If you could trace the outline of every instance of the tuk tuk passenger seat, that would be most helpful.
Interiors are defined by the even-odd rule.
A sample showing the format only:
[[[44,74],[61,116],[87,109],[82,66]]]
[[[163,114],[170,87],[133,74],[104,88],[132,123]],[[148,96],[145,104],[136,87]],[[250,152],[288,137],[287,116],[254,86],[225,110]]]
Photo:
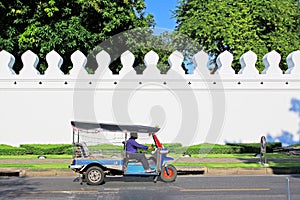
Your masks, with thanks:
[[[129,162],[134,162],[135,163],[139,162],[139,160],[134,158],[129,158],[129,156],[126,152],[125,155],[126,153],[124,160],[124,166],[128,167],[127,166]]]
[[[81,142],[83,143],[78,143],[74,144],[77,146],[75,147],[79,147],[82,153],[82,156],[85,158],[90,156],[91,155],[85,142]]]

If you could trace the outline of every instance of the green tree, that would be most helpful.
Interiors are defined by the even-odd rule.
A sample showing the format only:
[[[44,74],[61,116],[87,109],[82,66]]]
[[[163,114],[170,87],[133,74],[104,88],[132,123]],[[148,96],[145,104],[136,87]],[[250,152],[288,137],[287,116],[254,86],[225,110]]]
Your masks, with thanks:
[[[170,67],[168,61],[169,56],[176,50],[182,52],[185,58],[185,61],[182,65],[183,71],[184,69],[187,74],[187,70],[185,66],[187,62],[191,62],[191,56],[198,52],[200,48],[192,41],[190,39],[176,31],[170,32],[164,31],[157,35],[153,33],[153,29],[137,29],[130,31],[123,36],[127,39],[123,39],[127,44],[118,46],[126,46],[126,49],[130,50],[136,57],[134,67],[137,73],[142,73],[145,68],[144,61],[144,57],[148,52],[152,50],[156,52],[159,56],[158,68],[162,74],[166,74]],[[117,50],[113,51],[116,52]]]
[[[110,66],[110,68],[114,73],[118,73],[122,66],[120,63],[120,56],[124,51],[128,50],[132,52],[135,56],[135,61],[133,66],[138,74],[140,74],[145,70],[144,59],[145,55],[150,51],[154,51],[158,54],[159,58],[158,64],[157,66],[161,74],[167,73],[170,68],[168,60],[170,55],[175,51],[179,51],[183,54],[184,58],[182,65],[183,70],[187,73],[188,71],[186,65],[191,64],[192,60],[192,56],[201,50],[198,44],[186,36],[176,31],[170,32],[164,31],[159,34],[154,32],[159,30],[156,30],[146,28],[137,28],[122,33],[114,36],[98,46],[99,50],[95,50],[92,57],[94,58],[99,51],[103,49],[107,51],[110,55],[113,62]],[[94,59],[88,59],[88,60],[93,62]],[[89,66],[96,66],[96,64],[92,64]]]
[[[120,0],[116,1],[106,0],[79,0],[75,1],[53,0],[28,1],[16,0],[7,1],[5,0],[0,0],[0,25],[1,29],[0,36],[0,50],[4,49],[12,54],[17,58],[14,70],[19,71],[21,67],[20,57],[22,53],[29,49],[36,53],[40,59],[39,71],[43,72],[46,68],[45,58],[47,53],[53,50],[57,51],[64,59],[64,63],[62,69],[66,74],[71,66],[70,56],[75,50],[79,50],[87,54],[97,45],[108,38],[120,32],[138,27],[152,27],[154,22],[152,15],[145,15],[145,5],[144,0]]]
[[[176,29],[194,39],[202,46],[203,50],[209,53],[214,60],[221,52],[227,50],[234,54],[233,68],[237,71],[240,68],[239,59],[241,55],[249,50],[254,51],[258,56],[257,68],[262,71],[264,67],[261,60],[265,54],[273,50],[279,51],[284,61],[288,54],[298,49],[300,45],[300,12],[298,0],[204,0],[181,0],[174,14],[177,20],[177,25]],[[285,62],[281,62],[281,67],[284,71],[287,67]]]

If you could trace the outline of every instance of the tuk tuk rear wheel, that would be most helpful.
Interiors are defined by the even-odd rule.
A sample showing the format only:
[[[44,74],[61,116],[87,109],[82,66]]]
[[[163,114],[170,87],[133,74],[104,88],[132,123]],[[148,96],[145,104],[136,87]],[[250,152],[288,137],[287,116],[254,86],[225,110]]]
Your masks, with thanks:
[[[177,169],[172,165],[167,165],[163,167],[160,175],[161,180],[165,182],[172,182],[176,180],[177,174]]]
[[[86,175],[87,184],[92,185],[97,185],[101,184],[104,180],[104,174],[103,170],[99,167],[93,166],[94,167],[90,167],[86,172],[86,173],[85,177]]]

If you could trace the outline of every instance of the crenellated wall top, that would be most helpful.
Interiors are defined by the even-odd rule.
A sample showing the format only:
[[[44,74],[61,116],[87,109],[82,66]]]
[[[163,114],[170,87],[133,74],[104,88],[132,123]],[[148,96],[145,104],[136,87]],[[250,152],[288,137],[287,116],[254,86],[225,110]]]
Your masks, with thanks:
[[[256,82],[263,86],[263,82],[276,83],[278,86],[278,81],[287,85],[290,83],[300,83],[300,50],[292,52],[288,55],[286,60],[288,67],[284,74],[280,68],[281,56],[278,52],[274,51],[269,52],[263,57],[264,69],[260,74],[256,67],[257,57],[254,51],[249,51],[243,54],[240,58],[241,69],[237,72],[232,68],[233,55],[227,51],[220,54],[217,58],[217,70],[212,74],[207,67],[209,57],[207,53],[201,51],[193,56],[194,71],[190,74],[186,74],[181,66],[184,61],[184,57],[182,53],[178,51],[174,51],[169,57],[168,61],[170,68],[166,74],[162,74],[158,68],[159,55],[153,51],[148,52],[144,58],[145,69],[142,74],[137,74],[133,66],[135,59],[134,54],[129,51],[125,52],[120,56],[122,67],[118,74],[113,74],[109,67],[111,63],[111,58],[109,54],[103,50],[96,55],[96,60],[98,67],[93,74],[89,74],[86,69],[87,57],[81,52],[77,50],[71,56],[72,68],[68,74],[64,74],[60,69],[63,64],[63,59],[57,52],[53,50],[46,55],[47,68],[44,74],[40,74],[36,68],[39,62],[38,56],[33,52],[29,50],[23,53],[21,57],[23,67],[17,75],[13,69],[16,57],[3,49],[0,53],[0,79],[1,80],[0,88],[7,87],[6,82],[28,83],[28,80],[32,81],[47,82],[47,81],[56,82],[73,83],[73,87],[75,82],[79,80],[89,81],[90,86],[94,82],[98,82],[113,81],[115,85],[122,80],[130,80],[134,82],[138,81],[140,84],[144,81],[158,81],[162,83],[175,81],[188,83],[191,88],[192,82],[206,82],[216,85],[219,81],[225,86],[230,82],[241,86],[242,82]],[[252,84],[251,88],[256,87]]]

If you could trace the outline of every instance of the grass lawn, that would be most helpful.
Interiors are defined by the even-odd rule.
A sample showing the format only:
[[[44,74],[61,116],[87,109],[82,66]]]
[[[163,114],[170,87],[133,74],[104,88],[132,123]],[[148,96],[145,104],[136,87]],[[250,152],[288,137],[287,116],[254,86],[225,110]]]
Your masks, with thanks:
[[[5,163],[0,163],[0,168],[18,168],[32,170],[69,170],[69,168],[68,167],[70,163],[66,163],[62,162],[63,163],[13,163],[9,164]]]

